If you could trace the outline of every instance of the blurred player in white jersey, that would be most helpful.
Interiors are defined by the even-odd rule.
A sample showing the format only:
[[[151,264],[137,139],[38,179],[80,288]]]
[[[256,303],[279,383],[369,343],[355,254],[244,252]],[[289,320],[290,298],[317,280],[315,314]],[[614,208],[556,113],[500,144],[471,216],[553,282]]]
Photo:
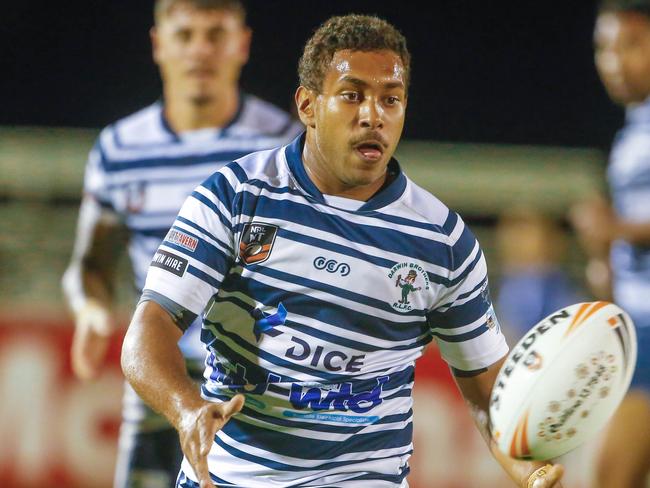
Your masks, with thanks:
[[[597,466],[597,487],[602,488],[643,488],[650,471],[650,0],[606,0],[601,3],[595,29],[595,60],[600,77],[611,99],[626,108],[626,123],[618,133],[611,151],[607,176],[612,202],[600,198],[577,206],[572,213],[573,222],[592,258],[588,275],[595,289],[604,290],[602,277],[611,269],[611,288],[614,300],[628,312],[636,324],[639,351],[636,369],[630,391],[607,429]]]
[[[239,89],[240,71],[248,59],[252,32],[246,24],[244,8],[239,0],[156,0],[154,13],[155,24],[151,31],[154,59],[160,70],[163,86],[162,100],[114,123],[102,131],[88,159],[76,242],[72,260],[63,280],[66,297],[74,313],[76,326],[72,350],[72,367],[79,378],[88,379],[96,377],[103,367],[108,343],[116,326],[113,314],[114,274],[117,257],[128,245],[137,291],[142,290],[147,269],[156,250],[166,234],[183,202],[197,184],[234,158],[287,141],[300,131],[301,125],[283,111]],[[176,432],[163,417],[149,410],[131,389],[126,387],[115,488],[157,487],[166,488],[173,486],[182,457]],[[189,329],[180,343],[193,376],[200,378],[206,353],[198,338],[200,326]],[[191,247],[193,242],[178,243]]]
[[[404,125],[411,61],[404,37],[391,25],[377,17],[350,15],[331,18],[309,39],[300,62],[296,106],[307,131],[290,144],[236,159],[195,189],[153,259],[141,299],[126,336],[121,363],[130,383],[154,409],[162,412],[178,430],[185,456],[177,483],[178,488],[224,486],[255,488],[280,487],[407,488],[408,462],[412,449],[412,391],[415,362],[428,342],[435,339],[486,437],[489,394],[508,348],[496,322],[488,291],[486,264],[476,239],[459,216],[406,177],[393,157]],[[204,319],[201,338],[210,351],[200,395],[187,375],[177,342],[182,332],[199,314]],[[509,458],[491,449],[518,486],[540,488],[558,487],[563,468]]]

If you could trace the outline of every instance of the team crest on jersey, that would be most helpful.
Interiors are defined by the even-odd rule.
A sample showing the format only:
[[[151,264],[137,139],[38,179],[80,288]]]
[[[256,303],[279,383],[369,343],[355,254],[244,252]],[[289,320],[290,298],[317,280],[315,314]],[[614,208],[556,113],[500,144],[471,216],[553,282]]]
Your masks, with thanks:
[[[430,283],[428,275],[425,269],[420,264],[403,262],[392,267],[387,278],[394,280],[394,283],[396,299],[391,304],[393,309],[403,313],[413,310],[414,306],[414,301],[418,295],[430,289]]]
[[[239,258],[246,264],[258,264],[267,260],[272,250],[277,233],[278,227],[274,225],[256,222],[251,222],[244,225],[239,246]]]

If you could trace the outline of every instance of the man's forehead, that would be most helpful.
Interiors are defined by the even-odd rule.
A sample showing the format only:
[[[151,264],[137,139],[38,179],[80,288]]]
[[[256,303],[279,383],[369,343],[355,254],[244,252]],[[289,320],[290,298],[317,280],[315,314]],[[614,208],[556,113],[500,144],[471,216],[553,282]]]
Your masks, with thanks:
[[[645,33],[650,32],[650,19],[646,16],[637,12],[606,12],[598,16],[595,28],[595,40],[603,42],[611,41],[615,39],[620,35],[626,33]]]
[[[160,19],[160,24],[187,25],[191,24],[212,25],[227,28],[235,28],[243,24],[241,15],[234,11],[227,9],[204,9],[196,7],[190,4],[179,4],[171,7]]]
[[[369,77],[386,82],[400,82],[404,84],[405,73],[404,66],[399,55],[393,51],[389,50],[362,51],[361,50],[338,50],[334,54],[330,66],[330,74],[336,78],[342,80],[360,77]]]

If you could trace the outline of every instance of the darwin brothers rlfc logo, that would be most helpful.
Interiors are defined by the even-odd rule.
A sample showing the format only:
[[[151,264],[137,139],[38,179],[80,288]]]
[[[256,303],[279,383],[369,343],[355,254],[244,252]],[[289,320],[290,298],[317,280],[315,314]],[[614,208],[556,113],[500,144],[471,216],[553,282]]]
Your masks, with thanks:
[[[410,311],[414,308],[412,301],[415,295],[424,291],[428,291],[430,287],[430,283],[428,275],[425,269],[417,263],[404,263],[393,265],[387,277],[394,280],[394,286],[400,297],[391,303],[392,308],[399,312],[404,313]]]
[[[249,222],[244,225],[239,245],[239,258],[246,264],[258,264],[267,260],[271,252],[277,233],[278,227],[274,225],[256,222]]]

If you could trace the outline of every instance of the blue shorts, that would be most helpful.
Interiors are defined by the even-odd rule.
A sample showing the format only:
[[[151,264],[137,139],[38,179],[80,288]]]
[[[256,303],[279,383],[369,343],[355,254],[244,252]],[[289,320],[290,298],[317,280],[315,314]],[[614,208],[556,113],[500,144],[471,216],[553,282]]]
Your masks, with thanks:
[[[649,393],[650,393],[650,323],[649,325],[636,327],[638,349],[637,352],[637,360],[636,369],[631,384],[630,389],[642,389]]]

